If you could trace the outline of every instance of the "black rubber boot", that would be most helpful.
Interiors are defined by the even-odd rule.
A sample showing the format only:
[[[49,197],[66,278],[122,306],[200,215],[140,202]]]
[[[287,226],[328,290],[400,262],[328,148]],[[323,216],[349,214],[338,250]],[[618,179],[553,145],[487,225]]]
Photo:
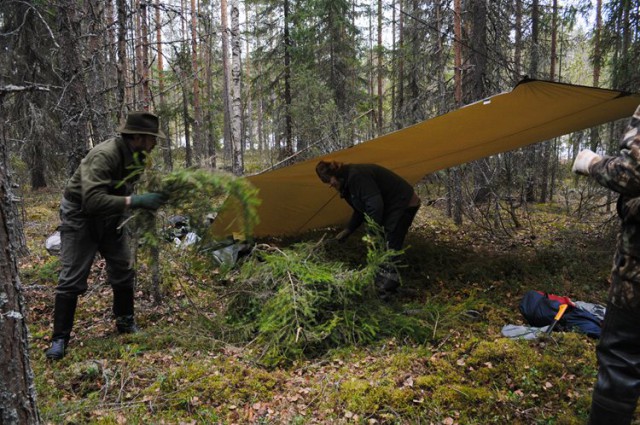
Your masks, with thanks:
[[[608,302],[600,339],[596,351],[599,367],[596,383],[593,391],[591,411],[589,425],[627,425],[631,423],[636,407],[640,385],[640,333],[637,325],[640,320],[640,313],[633,309],[622,309]]]
[[[622,401],[610,400],[598,397],[598,395],[594,393],[592,401],[588,425],[626,425],[630,424],[633,418],[635,410],[635,404]]]
[[[139,330],[135,322],[134,316],[132,315],[130,316],[120,316],[116,317],[116,326],[118,333],[123,334],[133,333],[137,333]]]
[[[137,333],[139,330],[135,322],[134,313],[134,292],[133,288],[117,288],[113,287],[113,312],[116,319],[116,326],[118,333],[124,334],[125,333]]]
[[[58,294],[55,298],[53,331],[52,338],[51,347],[47,350],[45,354],[48,359],[55,360],[61,360],[65,355],[71,332],[73,325],[77,301],[77,297],[66,297]]]
[[[381,300],[389,300],[397,291],[400,285],[399,279],[399,275],[395,271],[391,271],[381,268],[377,273],[375,278],[375,282],[378,294]]]

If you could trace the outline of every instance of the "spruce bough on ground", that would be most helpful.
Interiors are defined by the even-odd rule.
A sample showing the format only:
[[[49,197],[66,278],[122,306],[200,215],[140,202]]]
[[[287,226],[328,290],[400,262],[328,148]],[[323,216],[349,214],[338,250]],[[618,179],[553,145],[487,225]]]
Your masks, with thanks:
[[[368,344],[384,336],[419,341],[424,339],[425,328],[418,318],[401,315],[380,301],[374,288],[374,276],[381,265],[390,265],[394,253],[383,249],[379,236],[368,236],[363,238],[367,245],[367,263],[363,268],[351,269],[342,263],[328,261],[324,250],[335,248],[336,241],[322,239],[319,243],[298,243],[284,249],[263,245],[254,250],[253,255],[242,266],[234,280],[227,309],[228,324],[250,332],[251,336],[259,347],[259,357],[262,364],[275,365],[299,360],[305,356],[316,356],[330,349],[356,344]]]

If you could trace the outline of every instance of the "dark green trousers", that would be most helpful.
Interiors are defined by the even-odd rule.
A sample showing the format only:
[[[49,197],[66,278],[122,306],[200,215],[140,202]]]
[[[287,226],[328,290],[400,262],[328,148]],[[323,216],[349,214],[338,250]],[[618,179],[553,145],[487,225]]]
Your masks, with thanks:
[[[100,253],[106,262],[106,267],[108,283],[113,287],[114,291],[121,290],[131,294],[134,286],[135,274],[128,235],[124,229],[117,229],[123,220],[123,216],[87,216],[82,212],[79,204],[71,202],[63,198],[60,209],[61,257],[62,269],[60,275],[56,293],[65,297],[76,297],[86,292],[87,288],[87,281],[96,253]]]

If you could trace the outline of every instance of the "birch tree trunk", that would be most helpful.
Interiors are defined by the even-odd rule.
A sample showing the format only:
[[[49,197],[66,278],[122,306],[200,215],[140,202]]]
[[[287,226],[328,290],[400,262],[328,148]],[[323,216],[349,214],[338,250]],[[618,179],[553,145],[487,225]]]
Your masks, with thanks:
[[[232,119],[231,123],[232,131],[232,141],[233,151],[232,172],[238,176],[244,174],[243,153],[242,122],[241,83],[241,44],[239,22],[239,13],[238,0],[231,0],[231,17],[232,25],[231,29],[232,41],[232,68],[231,72],[232,80]]]

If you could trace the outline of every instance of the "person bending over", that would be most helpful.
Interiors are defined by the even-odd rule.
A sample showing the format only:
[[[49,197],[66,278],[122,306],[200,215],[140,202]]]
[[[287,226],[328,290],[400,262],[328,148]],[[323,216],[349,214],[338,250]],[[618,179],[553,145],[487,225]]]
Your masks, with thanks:
[[[346,228],[337,235],[336,239],[341,242],[345,240],[365,221],[365,214],[384,230],[384,235],[387,248],[398,251],[402,249],[406,235],[420,206],[420,200],[413,188],[407,181],[392,171],[377,164],[346,164],[334,161],[320,161],[316,167],[316,172],[321,181],[338,191],[340,195],[354,210]],[[399,285],[399,278],[396,273],[388,270],[380,270],[376,279],[376,284],[383,295],[395,292]]]

